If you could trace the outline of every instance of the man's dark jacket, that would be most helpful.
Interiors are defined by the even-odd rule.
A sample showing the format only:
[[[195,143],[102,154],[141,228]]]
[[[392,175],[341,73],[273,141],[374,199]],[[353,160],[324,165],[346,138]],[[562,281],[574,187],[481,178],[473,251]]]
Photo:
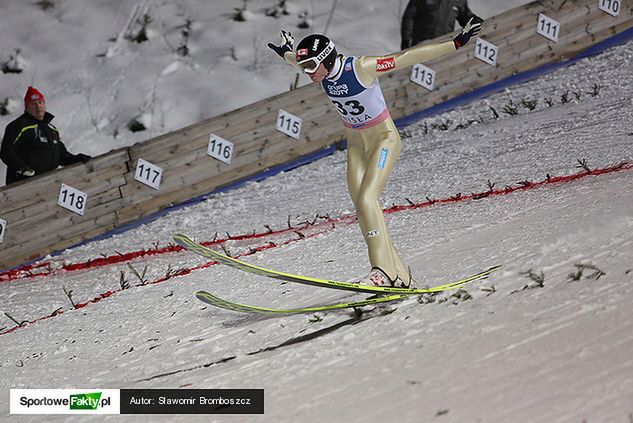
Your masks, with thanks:
[[[47,112],[41,122],[26,112],[6,126],[0,154],[0,158],[7,166],[6,185],[28,178],[17,174],[21,169],[33,169],[37,175],[54,170],[60,165],[64,166],[82,161],[79,157],[68,152],[61,140],[57,129],[50,123],[54,116]]]
[[[402,19],[401,32],[402,39],[401,46],[402,49],[411,47],[427,39],[432,39],[454,31],[454,25],[456,20],[463,28],[471,17],[475,16],[468,7],[467,0],[410,0],[406,8]]]

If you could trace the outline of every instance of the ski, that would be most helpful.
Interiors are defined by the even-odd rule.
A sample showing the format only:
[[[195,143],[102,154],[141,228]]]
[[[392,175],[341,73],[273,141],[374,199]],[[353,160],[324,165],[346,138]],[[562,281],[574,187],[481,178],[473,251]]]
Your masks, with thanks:
[[[379,294],[391,293],[398,294],[405,294],[409,295],[443,291],[458,288],[467,283],[476,280],[484,278],[501,267],[499,264],[484,271],[468,277],[445,284],[426,288],[399,288],[391,287],[369,286],[346,282],[337,281],[301,276],[259,267],[228,256],[201,245],[183,234],[175,234],[173,238],[177,244],[190,251],[204,257],[246,272],[284,281],[328,288],[351,291]]]
[[[197,291],[196,296],[199,300],[216,307],[237,312],[262,314],[267,315],[284,315],[321,312],[342,309],[359,307],[399,300],[411,296],[408,294],[397,294],[386,296],[373,297],[359,301],[338,303],[329,305],[288,309],[279,309],[259,307],[230,301],[220,298],[215,295],[205,291]]]

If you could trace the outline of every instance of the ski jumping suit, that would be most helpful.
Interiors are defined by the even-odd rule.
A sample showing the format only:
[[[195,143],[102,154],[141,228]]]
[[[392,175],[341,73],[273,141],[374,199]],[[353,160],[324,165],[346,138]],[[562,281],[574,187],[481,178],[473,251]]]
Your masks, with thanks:
[[[322,84],[327,94],[342,118],[348,143],[347,156],[348,163],[347,174],[348,188],[357,212],[359,222],[368,250],[371,266],[380,268],[392,281],[399,278],[406,283],[410,282],[409,271],[400,258],[388,233],[383,213],[379,201],[379,197],[401,151],[401,139],[389,112],[377,79],[381,75],[444,55],[456,50],[454,41],[415,47],[385,56],[338,57],[332,70]],[[285,54],[284,59],[292,64],[296,63],[291,54]]]

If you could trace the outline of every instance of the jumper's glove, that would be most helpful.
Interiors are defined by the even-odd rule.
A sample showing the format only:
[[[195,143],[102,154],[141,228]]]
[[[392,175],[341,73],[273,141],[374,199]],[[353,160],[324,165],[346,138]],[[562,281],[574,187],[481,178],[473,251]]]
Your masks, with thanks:
[[[35,176],[36,172],[33,169],[29,168],[23,168],[16,171],[16,175],[19,177],[24,177],[26,178]]]
[[[294,39],[291,34],[291,33],[281,29],[280,39],[281,37],[280,45],[276,45],[272,43],[268,43],[267,46],[283,59],[286,52],[294,52]]]
[[[463,28],[461,32],[453,39],[456,49],[458,49],[466,44],[470,39],[472,37],[476,35],[480,32],[484,20],[474,15]]]
[[[92,157],[88,155],[81,153],[79,155],[78,153],[76,157],[83,163],[87,163]]]

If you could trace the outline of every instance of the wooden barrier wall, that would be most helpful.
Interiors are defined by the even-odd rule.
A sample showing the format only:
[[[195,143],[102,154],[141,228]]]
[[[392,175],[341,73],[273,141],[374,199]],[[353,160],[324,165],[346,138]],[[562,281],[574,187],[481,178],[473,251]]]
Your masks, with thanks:
[[[111,152],[93,159],[87,164],[78,164],[0,189],[0,219],[7,222],[0,248],[0,269],[4,269],[67,247],[196,196],[201,195],[274,166],[294,160],[340,141],[343,137],[343,124],[319,86],[311,85],[275,96],[127,148]],[[541,0],[514,9],[487,20],[479,37],[497,46],[499,50],[496,67],[474,57],[474,41],[456,52],[425,64],[436,72],[435,90],[431,92],[410,81],[411,69],[398,71],[381,78],[382,88],[393,118],[403,117],[500,79],[573,56],[594,44],[633,26],[633,5],[622,6],[618,16],[613,16],[599,9],[599,2],[611,4],[614,0]],[[84,215],[80,216],[57,205],[62,182],[88,194]],[[139,157],[164,169],[160,188],[156,190],[135,180],[135,171]],[[210,133],[234,143],[232,160],[230,166],[206,155]],[[300,117],[303,122],[299,141],[275,130],[279,108]],[[559,42],[553,42],[535,32],[540,12],[560,23]]]

